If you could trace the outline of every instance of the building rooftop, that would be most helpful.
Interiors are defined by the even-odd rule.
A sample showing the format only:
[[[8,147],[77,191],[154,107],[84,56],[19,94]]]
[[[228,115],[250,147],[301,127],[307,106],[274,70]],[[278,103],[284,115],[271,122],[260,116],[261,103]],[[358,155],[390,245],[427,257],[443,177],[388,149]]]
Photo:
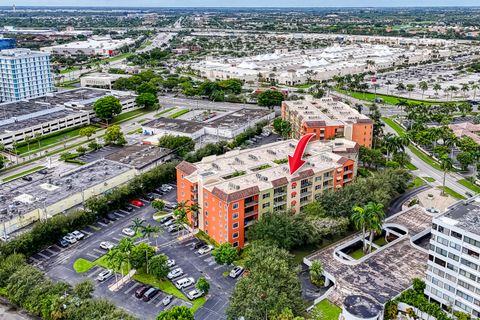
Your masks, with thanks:
[[[308,144],[304,157],[307,162],[300,170],[289,177],[288,156],[293,154],[297,141],[291,140],[276,142],[255,148],[242,150],[233,150],[222,155],[205,157],[199,162],[192,164],[184,162],[181,169],[188,174],[187,179],[194,183],[203,178],[205,187],[211,191],[217,189],[229,193],[234,193],[254,185],[261,190],[268,189],[273,186],[284,185],[290,180],[294,181],[299,180],[316,172],[341,167],[347,159],[343,156],[336,153],[339,149],[343,152],[348,149],[352,152],[358,151],[358,144],[344,139],[333,140],[327,142],[313,141]],[[281,181],[287,175],[289,180]]]
[[[470,122],[463,122],[465,123],[452,124],[448,125],[448,126],[458,138],[466,137],[470,137],[471,138],[478,144],[480,144],[480,124],[474,124]]]
[[[9,121],[4,121],[0,120],[0,134],[5,133],[16,131],[35,126],[44,123],[52,121],[56,119],[61,119],[66,117],[66,116],[75,114],[80,112],[65,109],[50,109],[51,112],[47,112],[33,116],[33,115],[27,118],[15,120]]]
[[[286,101],[282,102],[288,107],[290,113],[295,113],[297,117],[301,118],[305,124],[312,127],[317,126],[332,126],[356,123],[372,123],[372,120],[367,116],[360,113],[356,110],[348,105],[340,101],[336,101],[330,97],[308,100]]]
[[[107,159],[135,167],[137,169],[141,169],[149,165],[158,161],[172,153],[171,149],[162,148],[155,146],[150,146],[142,145],[136,144],[138,145],[129,145],[121,148],[117,148],[115,152],[105,157]]]
[[[480,236],[480,195],[477,196],[468,200],[458,202],[448,208],[446,212],[441,216],[437,218],[444,223],[460,228],[473,233]]]
[[[260,109],[261,108],[252,109],[246,108],[244,109],[238,110],[224,114],[214,118],[210,121],[207,121],[209,126],[218,127],[224,127],[233,128],[237,127],[242,126],[246,123],[257,119],[262,118],[272,113],[272,110],[266,108]]]
[[[0,219],[8,219],[9,216],[25,214],[35,209],[46,207],[59,201],[73,194],[77,193],[113,178],[132,169],[130,166],[109,160],[103,159],[80,167],[70,171],[66,171],[61,167],[51,170],[47,174],[35,173],[27,175],[33,179],[32,181],[26,181],[22,179],[16,179],[0,185]]]
[[[33,51],[29,49],[23,48],[17,48],[13,49],[10,49],[0,50],[0,59],[15,59],[28,57],[37,56],[46,56],[49,54],[43,52],[37,51]]]
[[[349,313],[362,319],[371,319],[376,317],[384,309],[379,304],[372,300],[366,297],[358,295],[352,295],[346,297],[343,303],[343,305]]]
[[[384,225],[402,226],[408,230],[407,234],[390,246],[379,249],[366,259],[353,265],[345,263],[335,257],[335,250],[343,245],[357,238],[359,234],[354,235],[321,250],[306,258],[312,262],[317,260],[321,262],[326,272],[333,277],[336,287],[328,299],[340,306],[348,296],[357,295],[368,298],[381,305],[385,303],[409,287],[413,278],[424,278],[428,259],[428,251],[422,248],[412,244],[412,238],[420,235],[431,227],[432,217],[420,207],[415,206],[386,219]]]
[[[165,117],[160,117],[160,118],[152,120],[143,124],[144,127],[167,130],[170,131],[174,131],[188,134],[192,134],[204,129],[205,124],[200,122],[187,120],[167,118]]]

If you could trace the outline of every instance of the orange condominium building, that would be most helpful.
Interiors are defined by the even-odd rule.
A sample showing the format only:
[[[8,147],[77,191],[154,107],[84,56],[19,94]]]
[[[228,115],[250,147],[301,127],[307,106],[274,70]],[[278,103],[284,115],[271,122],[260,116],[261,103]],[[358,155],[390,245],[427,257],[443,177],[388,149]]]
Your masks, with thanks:
[[[314,141],[309,143],[304,154],[305,164],[294,175],[289,175],[288,155],[293,155],[297,142],[296,140],[280,141],[250,149],[230,151],[223,155],[206,157],[194,164],[184,161],[177,166],[177,196],[178,202],[184,201],[189,204],[196,202],[200,204],[200,211],[197,217],[190,213],[188,218],[193,226],[202,230],[219,243],[229,242],[236,247],[243,247],[245,243],[245,230],[264,213],[273,210],[290,210],[298,212],[326,190],[340,188],[351,182],[356,174],[359,148],[358,143],[345,139],[336,139],[331,141]]]
[[[343,137],[356,142],[362,146],[372,148],[373,130],[373,121],[365,115],[363,115],[343,102],[334,100],[330,97],[325,98],[293,101],[283,101],[281,110],[282,114],[282,119],[290,122],[292,127],[292,137],[298,139],[305,134],[314,133],[316,140],[329,140],[334,138]]]

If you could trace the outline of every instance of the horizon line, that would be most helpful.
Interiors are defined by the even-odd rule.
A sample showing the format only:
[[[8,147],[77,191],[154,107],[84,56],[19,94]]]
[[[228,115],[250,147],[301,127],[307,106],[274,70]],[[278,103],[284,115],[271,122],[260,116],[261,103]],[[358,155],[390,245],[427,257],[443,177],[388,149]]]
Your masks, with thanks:
[[[275,6],[204,6],[143,6],[141,5],[133,7],[123,6],[99,5],[80,5],[72,6],[38,5],[17,5],[14,4],[10,5],[1,5],[0,9],[7,8],[11,8],[15,5],[15,8],[115,8],[124,9],[151,8],[182,9],[189,8],[193,9],[200,8],[221,9],[226,8],[233,9],[237,8],[246,9],[250,8],[279,9],[312,8],[310,9],[321,8],[363,8],[367,9],[388,8],[396,8],[400,9],[411,8],[480,8],[480,5],[434,5],[436,6],[428,5],[415,5],[397,6],[399,5],[391,6]]]

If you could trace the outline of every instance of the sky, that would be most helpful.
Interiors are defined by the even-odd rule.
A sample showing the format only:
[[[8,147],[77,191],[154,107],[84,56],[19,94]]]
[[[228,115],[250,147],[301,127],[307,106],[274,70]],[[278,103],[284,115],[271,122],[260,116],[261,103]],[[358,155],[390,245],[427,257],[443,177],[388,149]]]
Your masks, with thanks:
[[[1,0],[2,6],[6,6],[14,4],[18,6],[97,6],[120,7],[343,7],[376,7],[421,6],[480,6],[480,0],[231,0],[227,1],[223,0],[7,0],[5,1]]]

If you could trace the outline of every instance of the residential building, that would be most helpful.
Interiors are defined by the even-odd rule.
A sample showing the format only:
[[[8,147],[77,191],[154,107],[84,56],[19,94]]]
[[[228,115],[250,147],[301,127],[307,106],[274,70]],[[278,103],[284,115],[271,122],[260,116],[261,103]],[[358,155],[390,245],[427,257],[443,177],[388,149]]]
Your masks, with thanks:
[[[431,231],[432,235],[430,240],[429,257],[426,279],[426,285],[425,293],[431,301],[441,304],[444,309],[452,308],[456,311],[466,312],[476,318],[480,317],[480,195],[470,199],[459,202],[449,207],[445,213],[433,219]]]
[[[311,133],[315,134],[314,139],[326,141],[338,137],[343,137],[356,142],[360,145],[370,148],[372,147],[373,133],[373,121],[369,118],[343,102],[337,101],[330,97],[324,97],[326,98],[292,101],[284,101],[282,104],[282,119],[291,123],[293,137],[298,139],[303,135]]]
[[[9,49],[0,51],[0,102],[9,101],[16,101],[41,96],[53,91],[53,81],[50,66],[49,54],[25,49]]]
[[[357,143],[344,139],[331,141],[315,141],[308,144],[304,157],[307,163],[293,175],[289,174],[288,156],[294,153],[297,142],[296,140],[281,141],[245,150],[234,150],[218,156],[209,156],[196,163],[181,162],[177,167],[177,202],[198,203],[201,209],[198,215],[189,212],[190,224],[206,233],[218,243],[230,242],[234,247],[243,247],[246,241],[245,230],[264,213],[273,210],[289,210],[299,213],[303,206],[311,202],[325,191],[341,187],[351,182],[355,175],[359,147]]]
[[[1,35],[0,37],[0,50],[10,49],[14,49],[16,46],[16,41],[15,39],[7,38],[3,38]]]

